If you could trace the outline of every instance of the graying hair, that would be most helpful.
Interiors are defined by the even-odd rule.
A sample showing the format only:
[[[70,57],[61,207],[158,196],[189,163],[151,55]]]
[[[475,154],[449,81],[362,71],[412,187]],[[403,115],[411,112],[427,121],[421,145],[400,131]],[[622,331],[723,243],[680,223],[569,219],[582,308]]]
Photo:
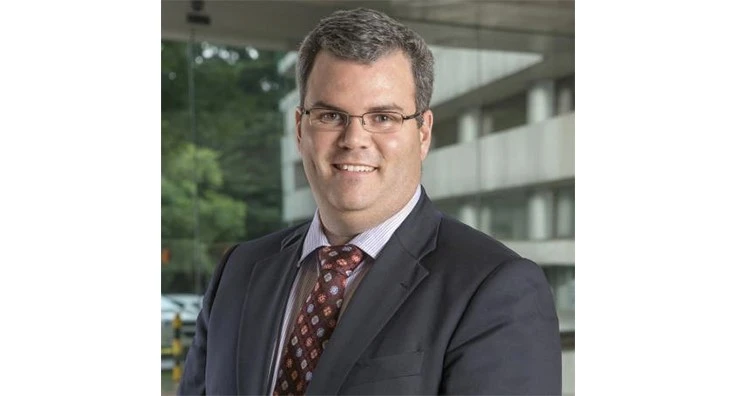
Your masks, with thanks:
[[[432,96],[434,76],[434,58],[424,39],[412,30],[381,12],[363,8],[359,8],[348,11],[342,10],[322,19],[314,29],[306,36],[299,49],[297,68],[297,81],[300,93],[300,105],[303,106],[306,94],[306,84],[318,52],[324,49],[339,58],[369,64],[374,62],[383,56],[400,49],[410,60],[415,84],[415,101],[417,112],[427,111]],[[417,117],[420,126],[422,123],[422,117]]]

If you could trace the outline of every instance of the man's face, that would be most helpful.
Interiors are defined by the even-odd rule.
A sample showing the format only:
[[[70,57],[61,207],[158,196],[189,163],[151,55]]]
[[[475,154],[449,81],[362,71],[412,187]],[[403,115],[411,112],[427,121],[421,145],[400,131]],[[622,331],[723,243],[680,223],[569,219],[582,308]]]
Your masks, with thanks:
[[[297,110],[296,119],[297,138],[305,172],[321,212],[332,216],[346,216],[370,223],[380,222],[400,209],[411,197],[420,181],[421,163],[428,153],[431,137],[432,111],[424,112],[424,123],[421,129],[415,119],[404,121],[400,130],[389,134],[371,133],[364,129],[359,118],[351,118],[350,124],[341,131],[318,131],[310,125],[308,117]],[[383,57],[369,65],[340,59],[323,50],[317,56],[306,85],[305,108],[322,107],[359,115],[369,111],[389,110],[408,115],[416,114],[414,81],[410,62],[404,54],[398,51]]]

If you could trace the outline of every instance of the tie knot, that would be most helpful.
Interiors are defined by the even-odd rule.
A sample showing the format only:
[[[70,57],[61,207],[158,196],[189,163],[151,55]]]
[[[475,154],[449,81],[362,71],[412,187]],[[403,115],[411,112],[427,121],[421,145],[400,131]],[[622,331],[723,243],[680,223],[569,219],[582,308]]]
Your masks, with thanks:
[[[319,248],[319,257],[320,265],[323,270],[331,270],[339,272],[346,276],[350,276],[353,271],[363,259],[363,252],[357,246],[350,244],[346,245],[326,246]]]

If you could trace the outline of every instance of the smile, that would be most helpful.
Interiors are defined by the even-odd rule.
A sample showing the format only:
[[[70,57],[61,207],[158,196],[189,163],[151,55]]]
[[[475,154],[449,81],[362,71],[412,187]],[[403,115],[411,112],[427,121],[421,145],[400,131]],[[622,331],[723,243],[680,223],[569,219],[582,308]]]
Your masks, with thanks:
[[[335,164],[332,166],[340,170],[352,172],[371,172],[378,168],[364,165],[341,164]]]

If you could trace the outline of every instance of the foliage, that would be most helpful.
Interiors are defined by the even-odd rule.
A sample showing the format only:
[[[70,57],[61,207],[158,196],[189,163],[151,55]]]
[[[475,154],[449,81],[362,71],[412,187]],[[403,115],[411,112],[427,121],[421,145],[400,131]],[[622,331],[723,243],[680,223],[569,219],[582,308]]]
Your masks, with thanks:
[[[199,239],[206,243],[224,240],[235,240],[244,237],[245,226],[242,220],[245,216],[246,204],[218,191],[223,185],[223,178],[216,152],[210,149],[198,148],[191,144],[187,144],[169,156],[164,168],[168,171],[162,176],[162,239],[193,237],[195,230],[195,196],[198,197],[196,206],[199,216]]]
[[[222,246],[229,246],[236,241],[258,237],[281,227],[281,184],[280,139],[283,131],[281,114],[278,107],[279,100],[293,87],[293,82],[278,75],[277,62],[281,54],[240,47],[217,46],[207,43],[198,43],[191,47],[194,73],[194,115],[190,111],[190,94],[188,52],[188,43],[163,41],[162,46],[162,243],[176,240],[180,247],[172,250],[172,262],[163,269],[162,276],[171,271],[193,272],[198,268],[208,274],[222,251]],[[194,244],[195,216],[194,195],[196,190],[198,199],[200,251],[203,255],[195,260],[192,252]],[[174,285],[167,286],[164,279],[162,290]]]

